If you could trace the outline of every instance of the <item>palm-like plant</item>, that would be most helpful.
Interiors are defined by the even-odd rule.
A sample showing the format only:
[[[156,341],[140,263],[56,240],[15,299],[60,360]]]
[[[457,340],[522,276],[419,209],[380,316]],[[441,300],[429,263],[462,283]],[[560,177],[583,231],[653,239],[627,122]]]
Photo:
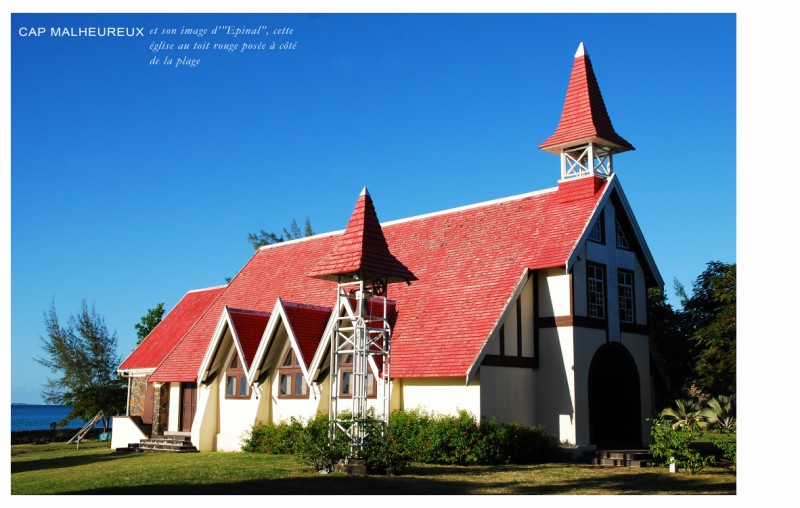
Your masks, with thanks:
[[[688,425],[697,424],[701,427],[706,423],[700,407],[694,400],[686,400],[676,399],[674,407],[664,409],[661,414],[666,420],[670,422],[675,429]]]
[[[725,396],[722,395],[711,399],[707,404],[706,407],[701,410],[701,414],[711,427],[724,431],[730,431],[735,429],[736,421],[735,395]]]

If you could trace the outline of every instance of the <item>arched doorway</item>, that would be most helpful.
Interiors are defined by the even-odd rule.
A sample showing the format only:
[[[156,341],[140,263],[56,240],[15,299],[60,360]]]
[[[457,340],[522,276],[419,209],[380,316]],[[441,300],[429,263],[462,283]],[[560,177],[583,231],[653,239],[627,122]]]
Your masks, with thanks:
[[[595,354],[590,366],[588,382],[589,419],[590,427],[590,441],[601,449],[620,448],[638,448],[642,446],[641,431],[641,413],[639,377],[635,362],[627,349],[619,343],[610,343],[601,347]]]

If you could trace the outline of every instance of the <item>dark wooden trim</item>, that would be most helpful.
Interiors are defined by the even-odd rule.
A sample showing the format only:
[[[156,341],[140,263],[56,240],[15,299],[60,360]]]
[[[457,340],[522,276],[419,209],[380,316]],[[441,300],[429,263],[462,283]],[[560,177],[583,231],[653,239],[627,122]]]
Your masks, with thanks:
[[[517,357],[522,357],[522,328],[521,305],[521,292],[516,301],[516,310],[517,342]],[[524,284],[523,286],[523,292],[524,290]]]
[[[571,326],[596,329],[607,329],[607,321],[605,320],[590,318],[583,316],[558,316],[554,317],[540,317],[536,318],[537,322],[537,328],[545,328],[566,327]]]
[[[499,335],[499,341],[500,348],[499,346],[500,354],[501,356],[505,355],[505,348],[504,341],[505,337],[504,328],[504,324],[500,326]]]
[[[649,333],[649,327],[646,325],[630,323],[620,323],[620,330],[621,332],[637,334],[648,335]]]
[[[569,306],[571,315],[575,315],[574,296],[575,289],[574,284],[574,276],[573,272],[569,272]]]
[[[539,271],[532,271],[533,282],[532,293],[533,321],[532,325],[533,329],[533,342],[534,368],[538,368],[540,355],[539,350],[539,328],[537,325],[539,317]]]
[[[535,358],[525,357],[501,356],[499,355],[486,355],[481,364],[483,366],[496,366],[505,367],[526,368],[530,368],[532,369],[537,367]]]

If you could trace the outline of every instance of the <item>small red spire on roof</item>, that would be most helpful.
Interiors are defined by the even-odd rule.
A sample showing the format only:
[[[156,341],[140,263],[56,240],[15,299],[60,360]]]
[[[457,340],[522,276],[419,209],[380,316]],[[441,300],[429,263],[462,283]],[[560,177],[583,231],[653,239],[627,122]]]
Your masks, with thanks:
[[[576,53],[560,121],[556,130],[539,148],[558,155],[563,149],[592,142],[611,148],[616,152],[634,150],[633,146],[615,132],[609,116],[587,52],[582,41]]]
[[[362,280],[385,278],[388,282],[411,281],[417,279],[410,270],[391,254],[369,193],[365,186],[358,199],[348,224],[338,244],[330,254],[324,258],[308,276],[316,278],[337,281],[349,277],[356,277]]]

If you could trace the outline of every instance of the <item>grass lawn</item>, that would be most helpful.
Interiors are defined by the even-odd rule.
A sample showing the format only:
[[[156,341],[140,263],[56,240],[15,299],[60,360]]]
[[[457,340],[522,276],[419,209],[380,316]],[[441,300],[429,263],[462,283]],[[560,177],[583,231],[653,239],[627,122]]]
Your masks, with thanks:
[[[83,442],[79,450],[63,443],[11,446],[11,494],[146,494],[193,494],[308,495],[325,494],[412,495],[517,494],[736,494],[736,474],[723,468],[707,468],[695,475],[668,473],[665,468],[631,469],[564,463],[518,466],[476,466],[470,467],[417,465],[401,476],[349,476],[341,474],[319,474],[292,456],[276,456],[240,453],[223,453],[155,454],[151,453],[117,454],[107,447],[107,443]]]

